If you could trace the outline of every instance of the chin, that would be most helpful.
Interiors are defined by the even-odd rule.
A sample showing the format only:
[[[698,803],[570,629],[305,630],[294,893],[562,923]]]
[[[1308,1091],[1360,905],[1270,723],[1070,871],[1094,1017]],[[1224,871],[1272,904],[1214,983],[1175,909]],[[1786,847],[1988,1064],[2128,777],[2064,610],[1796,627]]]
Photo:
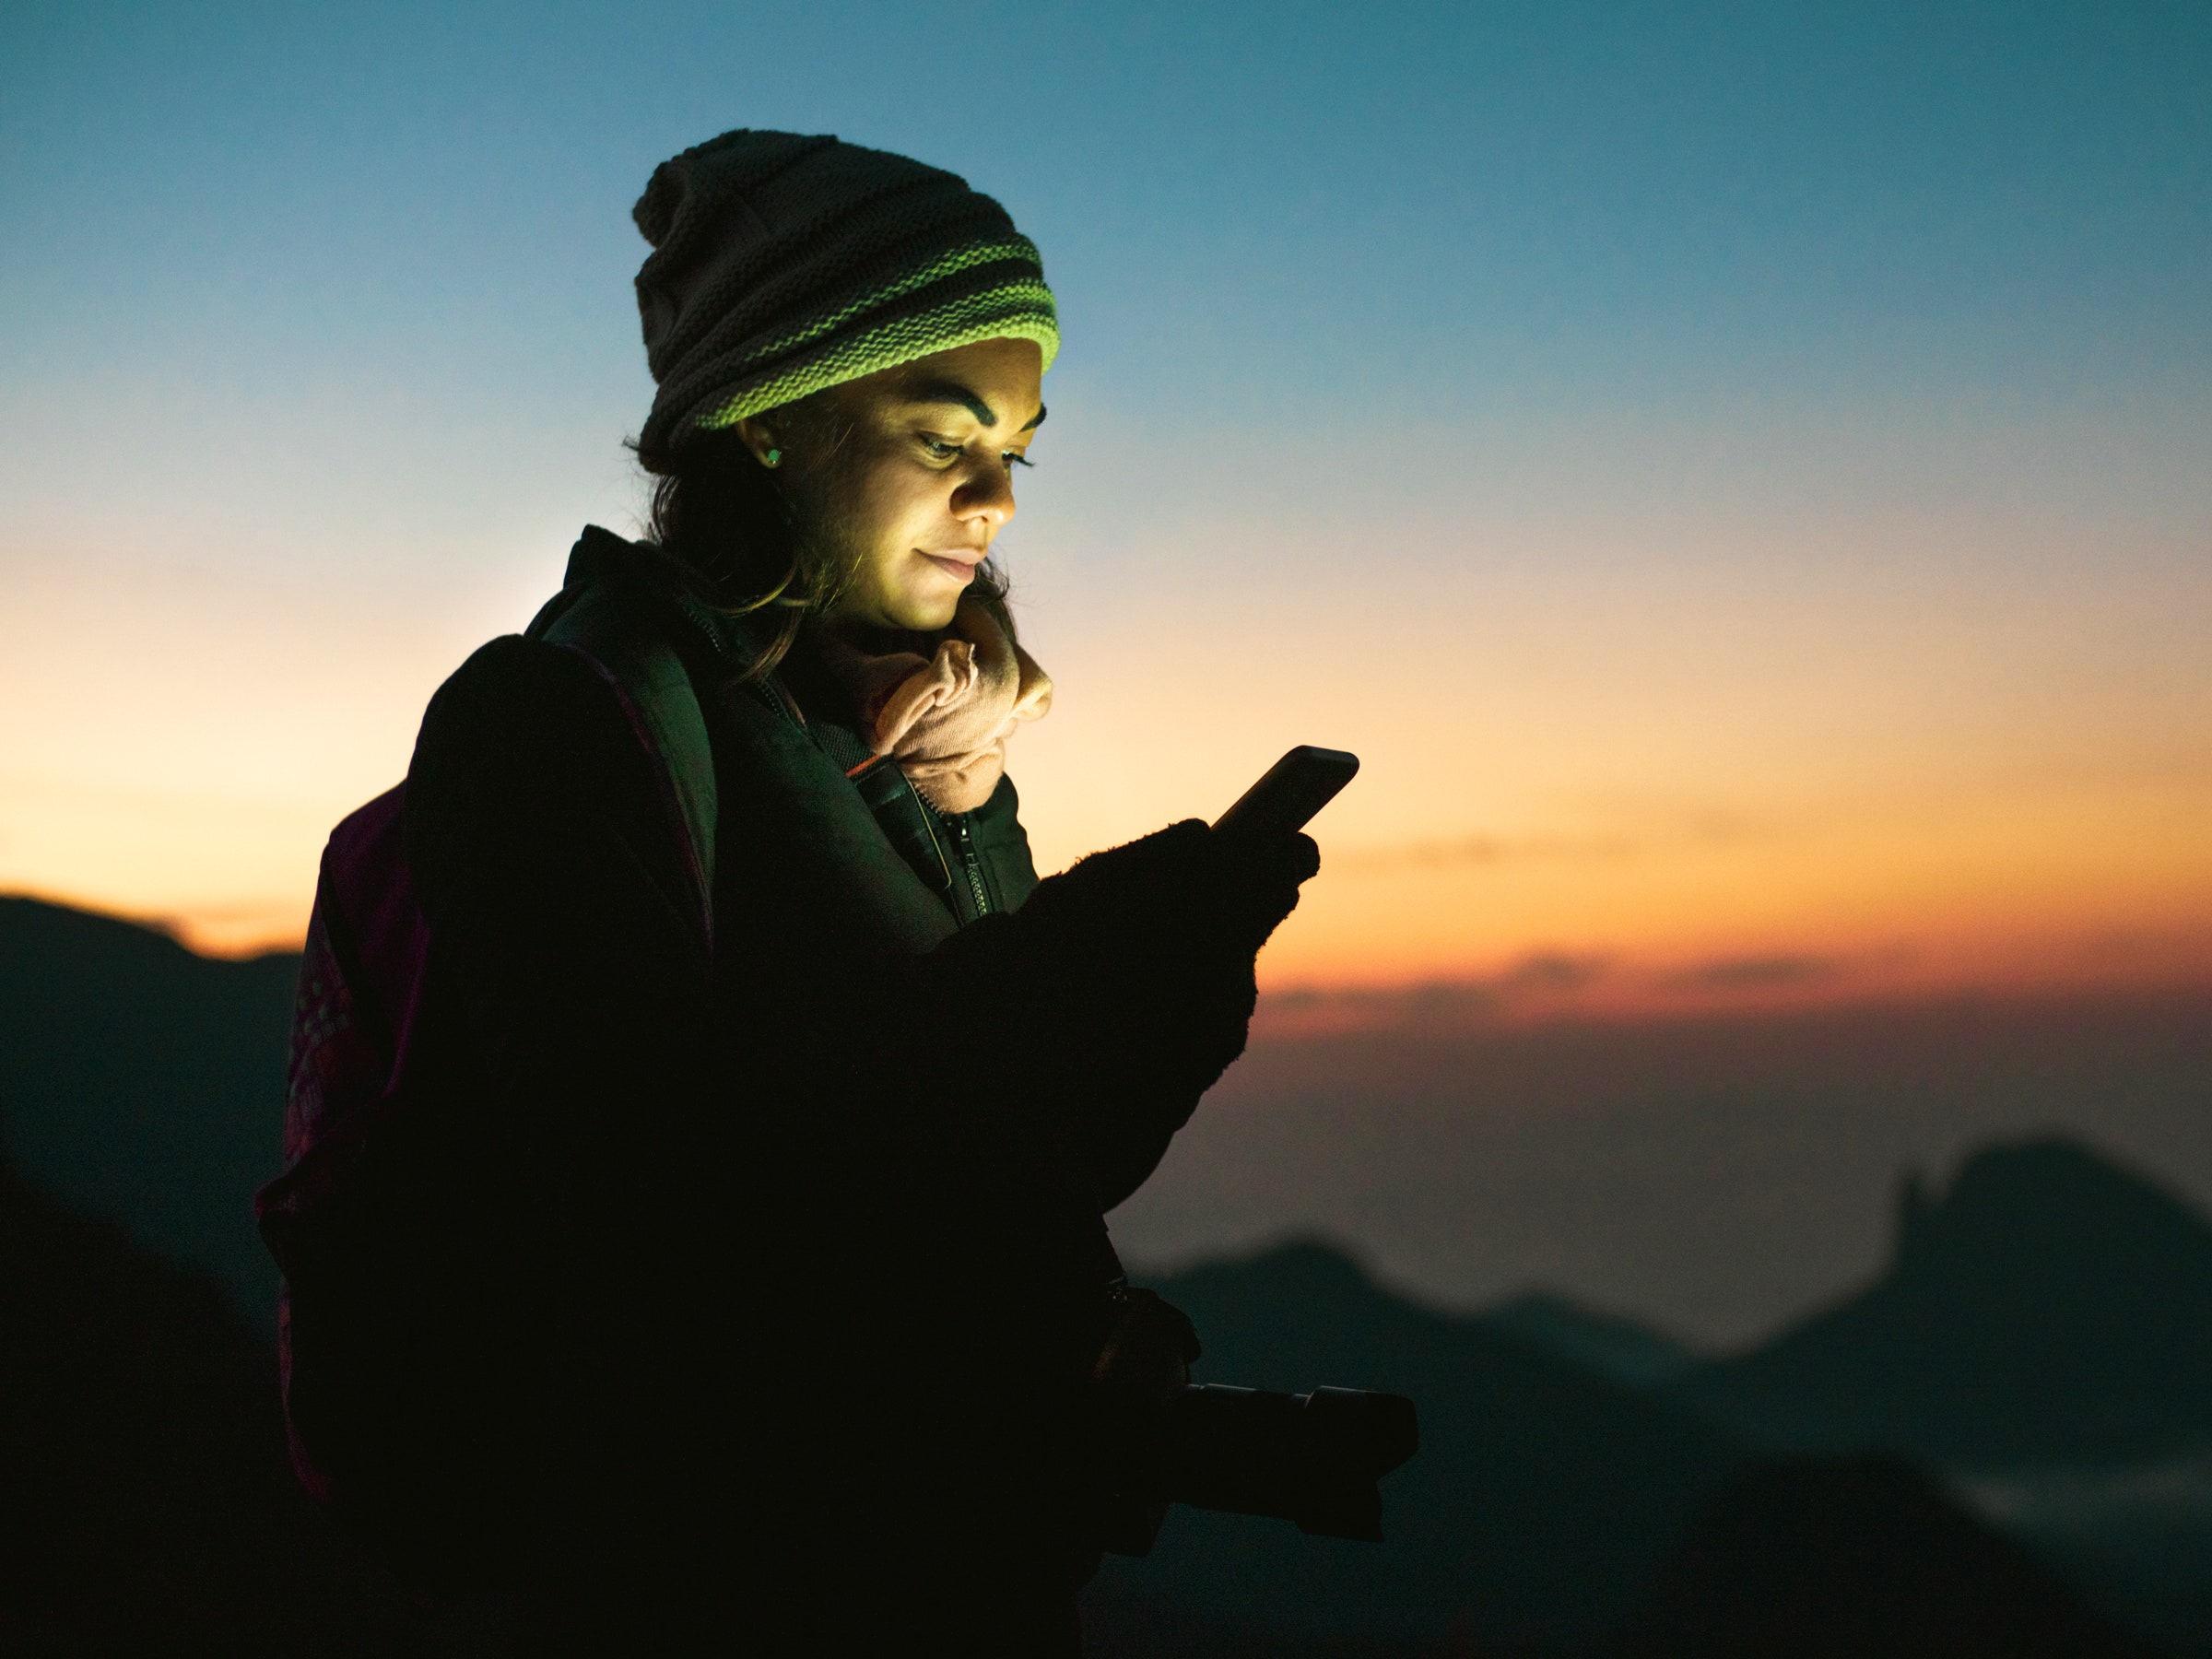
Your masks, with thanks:
[[[913,596],[906,598],[894,608],[891,618],[898,627],[913,631],[928,632],[942,629],[950,624],[957,610],[959,601],[965,590],[947,595]]]

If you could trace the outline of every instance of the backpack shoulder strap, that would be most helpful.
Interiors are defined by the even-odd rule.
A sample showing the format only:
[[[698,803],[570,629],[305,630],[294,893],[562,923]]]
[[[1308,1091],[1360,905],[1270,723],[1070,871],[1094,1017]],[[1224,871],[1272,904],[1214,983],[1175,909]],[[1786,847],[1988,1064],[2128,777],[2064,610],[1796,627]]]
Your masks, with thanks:
[[[612,583],[594,581],[569,587],[531,626],[528,636],[574,652],[589,663],[616,693],[641,743],[657,762],[666,805],[694,886],[707,940],[712,945],[718,797],[713,758],[706,720],[683,657],[647,607]]]

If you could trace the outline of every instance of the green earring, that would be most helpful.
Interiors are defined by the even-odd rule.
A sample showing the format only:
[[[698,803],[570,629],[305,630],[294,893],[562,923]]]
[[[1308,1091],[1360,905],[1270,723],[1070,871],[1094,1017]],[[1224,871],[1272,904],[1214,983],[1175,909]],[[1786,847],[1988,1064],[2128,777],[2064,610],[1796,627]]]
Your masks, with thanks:
[[[764,465],[772,468],[779,465],[782,457],[781,449],[771,448],[767,453],[764,458]]]

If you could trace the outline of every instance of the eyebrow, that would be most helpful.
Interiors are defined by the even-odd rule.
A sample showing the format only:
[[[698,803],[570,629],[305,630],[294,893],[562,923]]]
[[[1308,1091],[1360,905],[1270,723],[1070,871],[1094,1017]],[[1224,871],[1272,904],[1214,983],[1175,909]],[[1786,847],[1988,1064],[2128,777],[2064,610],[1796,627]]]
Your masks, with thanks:
[[[957,382],[942,381],[925,383],[914,389],[907,400],[912,403],[950,405],[966,408],[982,426],[990,427],[998,425],[998,418],[987,403],[973,391]],[[1047,410],[1041,405],[1038,411],[1020,429],[1032,430],[1041,425],[1046,417]]]

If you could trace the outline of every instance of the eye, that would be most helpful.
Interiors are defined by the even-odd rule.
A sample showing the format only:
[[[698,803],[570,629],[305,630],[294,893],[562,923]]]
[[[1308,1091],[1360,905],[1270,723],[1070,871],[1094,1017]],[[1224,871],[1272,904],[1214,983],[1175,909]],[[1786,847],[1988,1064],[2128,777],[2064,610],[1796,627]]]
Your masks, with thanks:
[[[948,461],[961,453],[963,445],[935,438],[924,438],[922,442],[925,452],[933,460]]]
[[[1021,452],[1009,450],[1002,453],[1002,458],[1010,465],[1018,465],[1026,467],[1033,467],[1036,464],[1032,462]]]

